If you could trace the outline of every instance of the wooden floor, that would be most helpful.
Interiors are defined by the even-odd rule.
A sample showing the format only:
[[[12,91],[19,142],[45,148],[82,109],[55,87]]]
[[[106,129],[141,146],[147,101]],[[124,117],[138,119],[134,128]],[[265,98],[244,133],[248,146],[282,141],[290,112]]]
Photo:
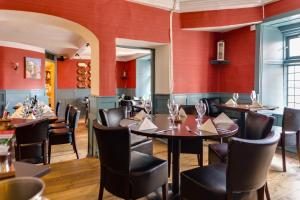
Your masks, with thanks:
[[[63,147],[61,145],[57,146],[56,151],[52,158],[53,162],[51,165],[52,170],[50,174],[46,175],[43,179],[46,184],[46,189],[44,195],[51,200],[60,199],[73,199],[82,200],[97,199],[99,184],[99,163],[98,159],[92,158],[83,158],[86,156],[87,142],[87,130],[81,122],[77,136],[77,141],[81,160],[76,160],[71,146],[67,145]],[[300,163],[291,154],[287,159],[287,167],[288,171],[285,173],[281,172],[281,155],[278,151],[273,160],[269,176],[268,182],[272,200],[300,200]],[[181,154],[181,169],[184,170],[197,167],[196,155]],[[154,141],[154,152],[155,156],[165,159],[167,158],[167,146],[163,143],[159,141]],[[105,192],[104,199],[111,200],[120,199],[115,197],[107,192]],[[207,164],[207,145],[205,142],[204,153],[204,159]]]

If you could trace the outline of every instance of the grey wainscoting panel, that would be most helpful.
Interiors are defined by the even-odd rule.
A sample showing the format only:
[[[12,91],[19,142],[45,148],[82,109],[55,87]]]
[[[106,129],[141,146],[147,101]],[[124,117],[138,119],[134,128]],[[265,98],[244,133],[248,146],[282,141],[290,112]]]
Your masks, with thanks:
[[[136,89],[134,88],[117,88],[116,92],[117,96],[122,96],[120,95],[125,94],[126,96],[130,96],[132,97],[136,96]]]
[[[31,90],[4,90],[5,92],[5,103],[8,104],[9,102],[8,110],[10,113],[14,112],[13,108],[16,104],[24,101],[25,97],[32,97],[37,96],[39,100],[43,101],[46,104],[48,104],[48,99],[45,95],[45,90],[43,89],[33,89]]]
[[[59,111],[59,117],[64,117],[64,112],[67,104],[70,104],[75,106],[79,108],[81,112],[81,117],[84,117],[86,113],[85,108],[85,104],[81,103],[84,98],[85,97],[89,97],[90,95],[90,89],[57,89],[57,96],[56,100],[62,103]]]
[[[117,97],[115,96],[109,96],[105,97],[97,96],[90,96],[90,110],[88,124],[88,156],[92,156],[94,157],[98,156],[97,148],[97,144],[93,129],[93,121],[95,120],[99,120],[98,110],[101,108],[106,109],[111,108],[115,108],[117,104]]]
[[[170,98],[170,94],[155,94],[153,98],[154,98],[154,113],[158,113],[163,114],[168,113],[167,103],[169,98]]]
[[[3,110],[6,104],[6,95],[5,90],[0,90],[0,116],[2,116]]]

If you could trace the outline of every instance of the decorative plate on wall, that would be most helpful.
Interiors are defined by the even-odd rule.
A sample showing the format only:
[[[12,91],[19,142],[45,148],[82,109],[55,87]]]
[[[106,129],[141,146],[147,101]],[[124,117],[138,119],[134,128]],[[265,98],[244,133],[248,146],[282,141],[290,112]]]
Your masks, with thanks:
[[[77,63],[77,87],[82,89],[86,88],[90,88],[90,79],[91,81],[90,74],[91,74],[90,70],[89,63],[88,63],[81,62]]]

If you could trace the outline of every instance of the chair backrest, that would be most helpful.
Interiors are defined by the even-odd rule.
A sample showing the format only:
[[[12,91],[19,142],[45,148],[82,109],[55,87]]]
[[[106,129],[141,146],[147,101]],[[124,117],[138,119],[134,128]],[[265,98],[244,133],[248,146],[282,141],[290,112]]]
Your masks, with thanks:
[[[69,104],[67,104],[65,110],[65,122],[68,123],[69,123],[69,113],[71,107],[73,107]]]
[[[42,120],[37,120],[33,123],[28,125],[16,128],[15,135],[16,133],[16,140],[17,144],[21,145],[22,144],[28,144],[41,143],[41,142],[46,140],[48,136],[48,127],[49,123],[48,119],[40,119]]]
[[[197,115],[197,111],[196,110],[195,105],[181,105],[180,108],[182,108],[184,110],[186,114],[191,115]]]
[[[127,116],[127,108],[125,107],[121,107],[119,108],[103,109],[99,109],[99,113],[102,125],[109,127],[119,127],[120,123],[121,120],[126,118]]]
[[[283,118],[283,122],[282,127],[284,131],[300,131],[300,110],[298,109],[289,108],[285,107],[284,109]]]
[[[227,191],[232,192],[245,192],[253,190],[257,190],[261,188],[266,182],[268,171],[280,137],[280,133],[271,132],[267,138],[259,140],[248,140],[237,138],[232,138],[229,144],[229,149],[227,171],[227,176],[226,180],[227,184]]]
[[[77,128],[79,120],[80,115],[80,111],[78,110],[79,109],[73,106],[71,106],[69,110],[69,127],[74,130],[76,128]]]
[[[258,139],[262,139],[269,135],[270,132],[272,128],[274,122],[274,118],[270,116],[268,116],[254,112],[248,112],[245,124],[246,134],[246,139],[252,139],[256,140]]]
[[[99,150],[99,154],[101,166],[105,167],[108,171],[112,173],[116,172],[116,173],[124,175],[129,174],[130,158],[130,154],[131,150],[130,145],[130,133],[128,127],[108,127],[101,125],[95,120],[93,126],[96,137]]]
[[[217,117],[215,116],[217,116],[222,112],[221,109],[220,109],[216,106],[221,103],[221,99],[218,97],[215,97],[211,98],[207,98],[205,99],[207,104],[207,109],[208,107],[207,111],[209,116]]]
[[[56,116],[60,115],[59,114],[60,105],[61,105],[60,101],[59,100],[56,104],[55,111]]]

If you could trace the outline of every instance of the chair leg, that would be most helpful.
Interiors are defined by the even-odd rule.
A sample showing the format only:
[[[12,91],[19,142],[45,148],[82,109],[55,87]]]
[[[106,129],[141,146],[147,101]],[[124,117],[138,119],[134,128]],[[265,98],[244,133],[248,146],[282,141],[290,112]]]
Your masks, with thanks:
[[[200,151],[200,152],[201,153],[197,154],[198,164],[201,168],[203,165],[203,140],[201,140]]]
[[[75,133],[73,133],[72,136],[72,143],[73,149],[76,154],[77,159],[79,159],[79,157],[76,145],[75,137]]]
[[[266,199],[269,200],[271,200],[270,193],[269,192],[268,185],[266,182],[265,187]]]
[[[300,145],[299,142],[300,144],[299,138],[300,140],[300,134],[299,130],[296,134],[296,142],[297,154],[299,162],[300,162]]]
[[[50,164],[51,156],[51,143],[49,139],[48,141],[48,164]]]
[[[286,167],[285,152],[285,134],[284,131],[281,135],[281,141],[280,139],[282,151],[282,158],[283,172],[286,172]]]
[[[168,158],[168,177],[170,177],[171,171],[171,161],[172,163],[171,156],[171,151],[172,143],[170,142],[172,142],[169,138],[168,143],[168,156],[167,154]]]
[[[46,165],[47,164],[47,160],[46,147],[46,141],[43,141],[42,144],[42,150],[43,160],[43,164]]]
[[[162,194],[163,200],[167,200],[168,198],[168,183],[167,183],[163,185],[162,188]]]
[[[100,183],[99,193],[98,200],[102,200],[103,199],[104,189],[104,184],[101,180]]]
[[[264,198],[265,186],[263,186],[263,187],[257,190],[257,199],[260,200],[264,200]]]

